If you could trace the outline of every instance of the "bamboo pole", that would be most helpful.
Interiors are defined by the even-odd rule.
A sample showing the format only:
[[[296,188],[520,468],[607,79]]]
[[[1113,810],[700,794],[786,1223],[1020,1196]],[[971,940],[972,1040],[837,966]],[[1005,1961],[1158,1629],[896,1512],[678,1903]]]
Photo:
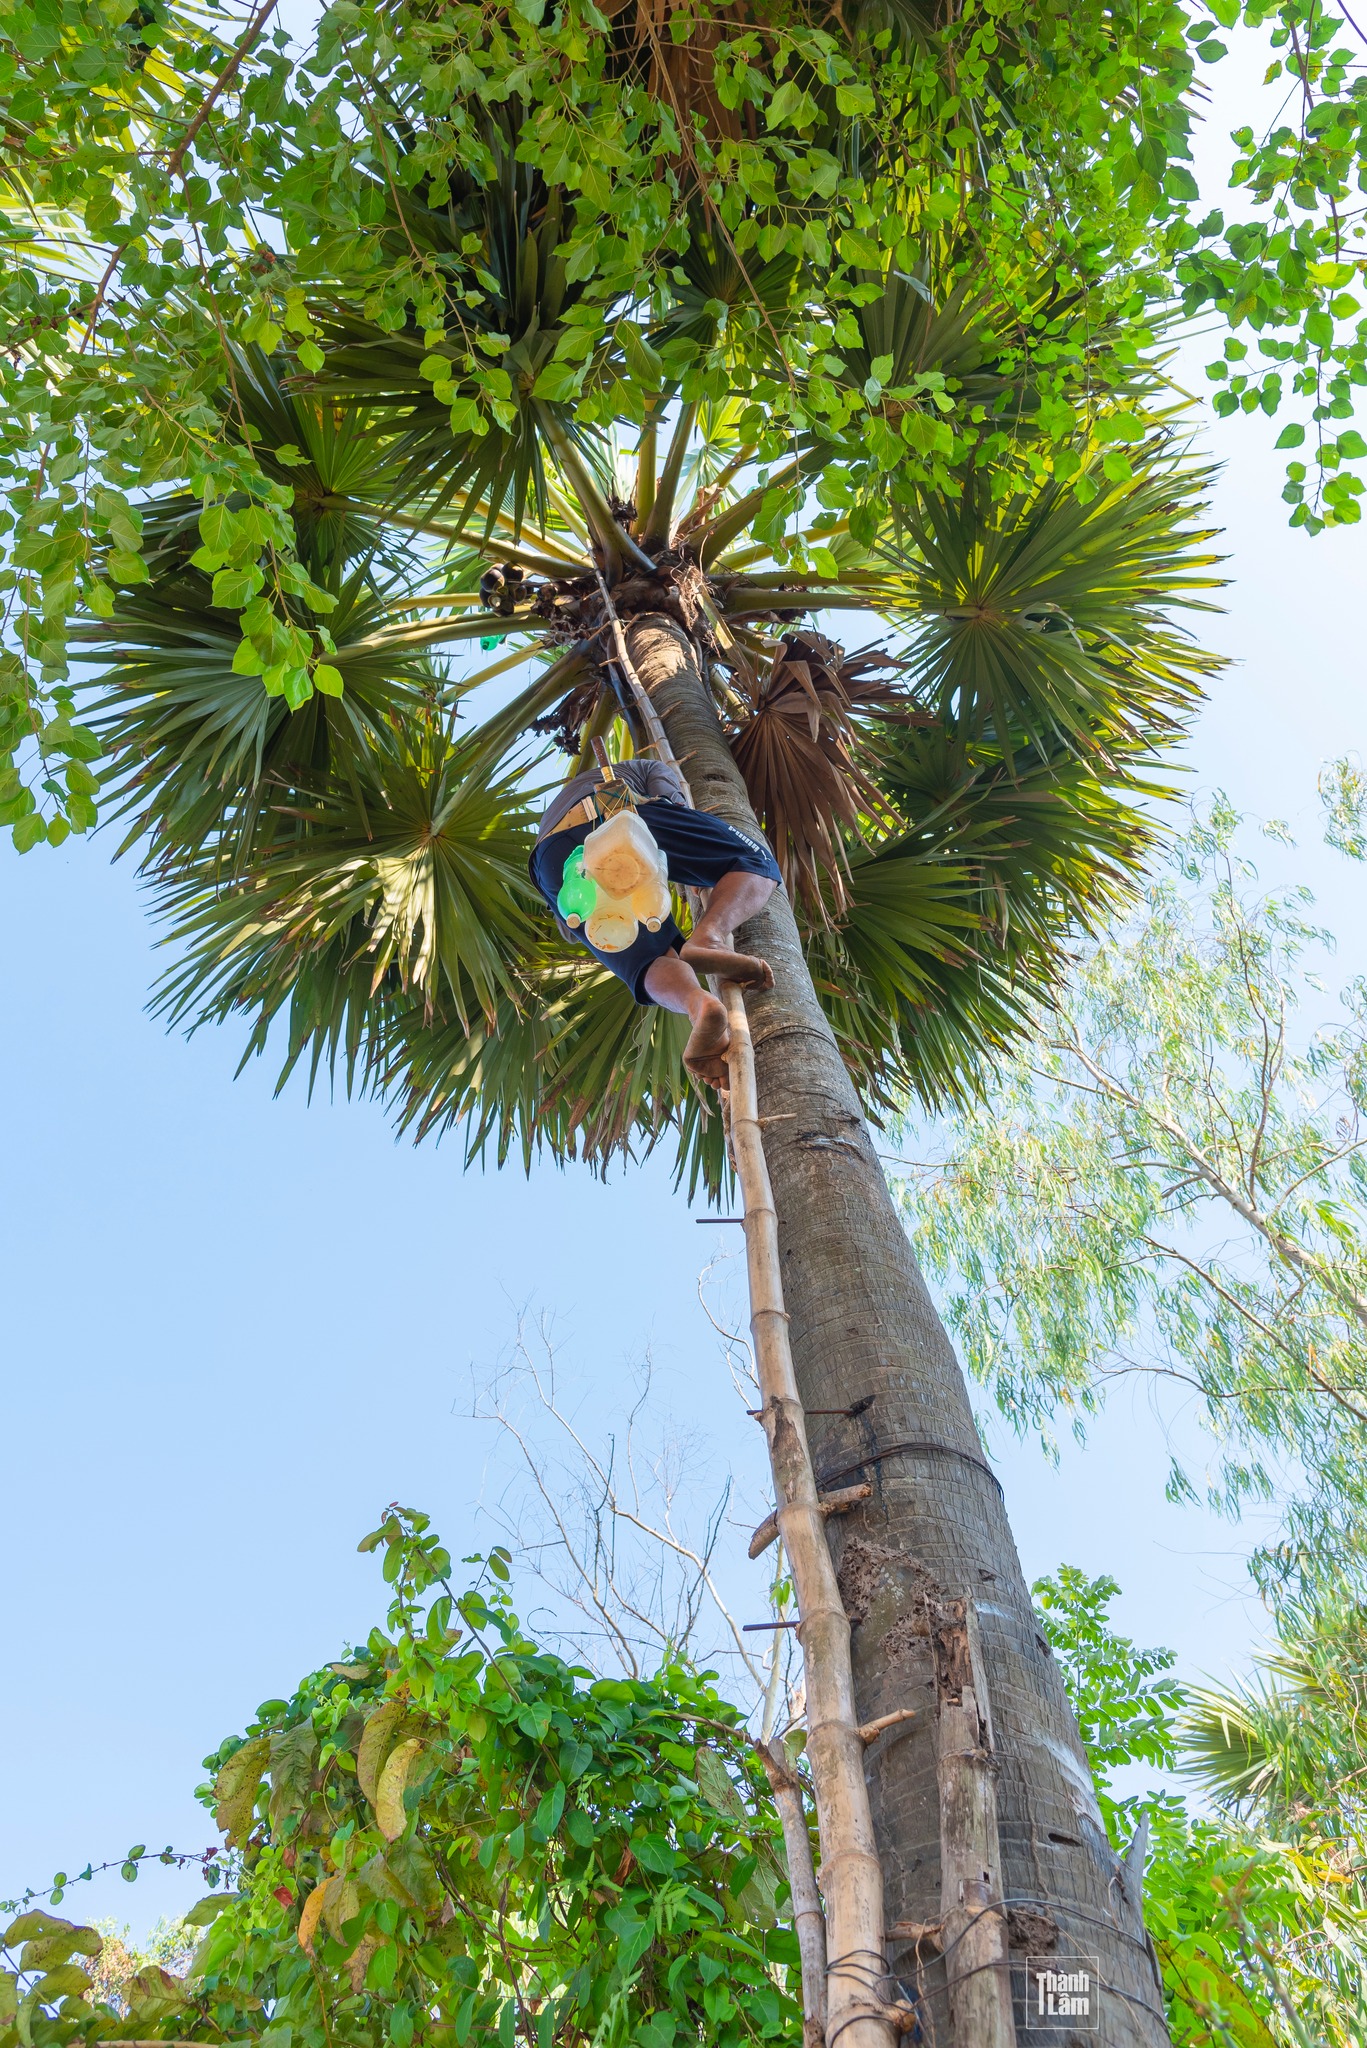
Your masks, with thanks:
[[[885,1972],[882,1877],[863,1772],[863,1751],[872,1734],[857,1724],[849,1649],[849,1629],[824,1534],[825,1517],[854,1505],[872,1489],[857,1486],[825,1500],[818,1496],[788,1342],[778,1254],[776,1217],[759,1124],[753,1049],[742,990],[735,984],[722,985],[731,1032],[728,1136],[744,1199],[752,1331],[778,1504],[775,1524],[788,1555],[798,1602],[807,1699],[807,1743],[821,1850],[821,1891],[813,1867],[800,1781],[769,1745],[758,1744],[782,1826],[802,1978],[805,2048],[831,2048],[845,2036],[844,2048],[894,2048],[897,2033],[881,1991]],[[678,771],[689,807],[693,797],[658,715],[629,654],[622,625],[601,571],[594,568],[615,651],[640,718],[659,757]],[[689,890],[696,914],[702,898]]]
[[[864,1773],[864,1747],[855,1706],[848,1623],[829,1550],[792,1363],[780,1268],[776,1216],[759,1121],[753,1048],[743,994],[737,983],[723,984],[730,1028],[730,1136],[744,1204],[752,1336],[775,1486],[779,1531],[790,1563],[799,1610],[807,1702],[807,1749],[817,1813],[828,1944],[825,2040],[830,2048],[891,2048],[897,2034],[884,1994],[883,1882]]]
[[[688,803],[692,808],[692,795],[679,764],[673,755],[663,724],[647,692],[631,659],[620,619],[600,569],[595,565],[595,574],[613,642],[615,657],[624,675],[651,745],[655,747],[659,758],[673,766],[683,784]]]
[[[758,1742],[754,1745],[767,1775],[783,1832],[794,1928],[798,1942],[801,1968],[804,2048],[824,2048],[826,2024],[827,1934],[825,1916],[815,1874],[800,1780],[777,1744]]]

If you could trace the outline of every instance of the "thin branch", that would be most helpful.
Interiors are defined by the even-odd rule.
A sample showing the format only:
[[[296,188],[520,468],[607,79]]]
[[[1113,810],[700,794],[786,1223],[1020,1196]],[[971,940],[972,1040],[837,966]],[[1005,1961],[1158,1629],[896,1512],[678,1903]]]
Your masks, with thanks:
[[[172,177],[180,174],[186,155],[216,102],[234,79],[241,64],[256,43],[277,6],[279,0],[263,0],[263,4],[252,18],[228,63],[218,76],[179,143],[168,160],[168,175]]]
[[[1367,1298],[1333,1270],[1321,1256],[1307,1251],[1275,1226],[1268,1216],[1231,1184],[1175,1119],[1161,1114],[1108,1075],[1074,1042],[1056,1044],[1053,1049],[1068,1052],[1092,1075],[1100,1092],[1118,1101],[1165,1132],[1186,1155],[1197,1175],[1259,1234],[1287,1265],[1315,1280],[1346,1305],[1356,1320],[1367,1330]]]

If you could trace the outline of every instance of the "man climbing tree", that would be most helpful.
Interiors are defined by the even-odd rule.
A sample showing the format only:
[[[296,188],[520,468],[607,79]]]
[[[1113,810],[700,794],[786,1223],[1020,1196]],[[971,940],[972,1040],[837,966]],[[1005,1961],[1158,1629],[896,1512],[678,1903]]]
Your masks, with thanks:
[[[151,82],[88,23],[94,103],[88,154],[53,152],[24,202],[71,236],[70,179],[104,171],[64,283],[33,272],[12,341],[14,556],[10,736],[38,735],[37,793],[9,793],[23,846],[92,822],[96,790],[125,820],[179,954],[160,1001],[174,1020],[244,1018],[265,1047],[389,1095],[417,1133],[459,1124],[469,1150],[607,1161],[674,1131],[688,1182],[718,1197],[729,1174],[723,1125],[687,1080],[720,1033],[684,976],[685,917],[641,1006],[618,972],[553,930],[529,870],[546,738],[584,772],[595,742],[683,763],[694,804],[778,867],[737,862],[691,942],[764,960],[736,1020],[752,1048],[776,1232],[769,1316],[791,1333],[790,1422],[811,1414],[809,1520],[840,1583],[802,1638],[853,1658],[837,1733],[870,1806],[823,1814],[823,1884],[882,1862],[877,1935],[830,1956],[841,2048],[886,2048],[899,1984],[968,1951],[943,1930],[972,1894],[942,1897],[940,1799],[947,1769],[983,1812],[990,1769],[1001,1851],[976,1916],[1060,1955],[1097,1958],[1107,2047],[1162,2041],[1165,2026],[1140,1919],[1138,1856],[1116,1863],[954,1360],[890,1202],[867,1121],[910,1088],[931,1104],[970,1089],[1057,974],[1067,934],[1123,897],[1154,838],[1155,767],[1215,664],[1170,622],[1212,582],[1199,496],[1148,361],[1144,267],[1165,253],[1165,154],[1183,151],[1190,68],[1179,9],[998,4],[954,10],[670,9],[337,0],[302,66],[266,38],[269,5],[228,38],[201,41],[168,16]],[[846,653],[816,622],[842,612],[890,623],[900,651]],[[24,90],[68,126],[80,116],[35,42]],[[513,644],[472,674],[451,666],[462,643]],[[71,617],[90,711],[63,676]],[[526,659],[533,673],[503,702],[491,686]]]
[[[572,777],[545,812],[531,861],[531,875],[547,901],[560,912],[575,855],[607,818],[609,798],[619,806],[625,792],[666,860],[668,878],[681,888],[709,891],[707,903],[687,938],[669,913],[638,928],[624,943],[599,943],[575,910],[559,918],[566,936],[576,935],[600,963],[623,980],[638,1004],[653,1004],[688,1017],[692,1028],[682,1056],[686,1067],[704,1081],[723,1085],[730,1035],[724,1003],[700,983],[699,975],[712,975],[755,988],[773,987],[773,974],[765,961],[733,951],[733,931],[761,911],[782,876],[769,848],[719,818],[688,808],[686,784],[676,768],[665,762],[630,761]]]

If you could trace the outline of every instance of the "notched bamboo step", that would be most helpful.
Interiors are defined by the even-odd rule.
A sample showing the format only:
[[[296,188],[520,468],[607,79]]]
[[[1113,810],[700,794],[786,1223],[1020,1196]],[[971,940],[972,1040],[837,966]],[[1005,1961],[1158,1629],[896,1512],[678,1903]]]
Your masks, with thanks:
[[[866,1482],[819,1496],[817,1504],[820,1513],[825,1516],[837,1515],[848,1511],[872,1495],[872,1483]],[[776,1540],[778,1533],[778,1515],[776,1509],[759,1525],[750,1539],[748,1554],[751,1559],[757,1558]]]
[[[886,1714],[859,1726],[857,1732],[862,1743],[866,1746],[870,1745],[882,1734],[891,1728],[908,1722],[916,1717],[917,1710],[913,1708],[903,1708]]]
[[[937,1953],[944,1947],[944,1937],[942,1923],[904,1920],[892,1924],[887,1931],[887,1940],[908,1941]]]

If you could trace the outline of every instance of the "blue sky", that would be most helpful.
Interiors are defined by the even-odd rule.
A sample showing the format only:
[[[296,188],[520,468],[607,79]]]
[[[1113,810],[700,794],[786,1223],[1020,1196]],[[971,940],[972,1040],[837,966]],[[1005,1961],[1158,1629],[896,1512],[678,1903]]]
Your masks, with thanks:
[[[8,1760],[0,1896],[142,1842],[202,1848],[213,1831],[191,1797],[206,1751],[383,1609],[377,1568],[354,1545],[390,1498],[423,1506],[461,1550],[497,1539],[480,1506],[506,1485],[486,1426],[469,1421],[470,1387],[508,1351],[520,1310],[553,1312],[589,1428],[607,1426],[649,1347],[665,1403],[720,1467],[733,1458],[757,1498],[756,1449],[695,1296],[697,1270],[721,1234],[696,1225],[658,1160],[599,1185],[577,1170],[462,1174],[457,1149],[399,1145],[375,1105],[306,1100],[301,1086],[274,1102],[260,1062],[236,1083],[234,1033],[171,1038],[143,1010],[157,962],[132,871],[100,838],[19,857],[1,851],[9,934],[0,1045],[11,1080],[3,1110],[10,1338],[6,1346],[3,1630],[11,1676],[0,1710],[0,1751]],[[1305,827],[1305,874],[1340,937],[1342,973],[1367,970],[1359,876],[1315,844],[1314,776],[1327,755],[1367,747],[1363,687],[1364,545],[1351,528],[1310,541],[1285,529],[1273,427],[1260,417],[1211,428],[1206,442],[1226,466],[1214,499],[1233,583],[1209,637],[1232,658],[1185,752],[1193,794],[1221,785],[1243,807]],[[1172,1643],[1190,1674],[1240,1663],[1260,1624],[1242,1586],[1239,1531],[1162,1503],[1163,1433],[1140,1394],[1121,1393],[1084,1452],[1068,1450],[1056,1474],[1032,1447],[993,1441],[1028,1574],[1066,1560],[1121,1579],[1123,1624],[1141,1640]],[[68,1905],[146,1925],[194,1895],[190,1878],[155,1870],[130,1889],[111,1876]],[[736,1529],[728,1569],[740,1600],[763,1586]],[[1290,871],[1286,856],[1268,847],[1269,880]]]

